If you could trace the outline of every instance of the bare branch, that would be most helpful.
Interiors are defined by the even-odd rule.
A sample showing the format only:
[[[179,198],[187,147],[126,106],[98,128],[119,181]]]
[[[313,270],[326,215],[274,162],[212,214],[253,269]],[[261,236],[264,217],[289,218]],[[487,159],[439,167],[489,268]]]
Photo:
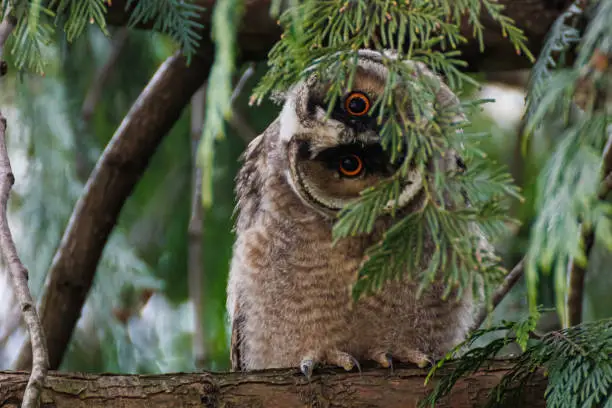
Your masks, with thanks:
[[[234,130],[244,141],[247,144],[258,136],[257,134],[250,125],[245,117],[245,115],[238,107],[233,107],[232,114],[228,121],[229,124]]]
[[[10,192],[15,181],[11,166],[6,143],[6,132],[7,126],[5,117],[0,112],[0,250],[9,270],[15,296],[19,303],[23,319],[29,333],[31,348],[30,352],[33,356],[32,369],[22,399],[22,408],[33,408],[39,406],[40,395],[45,382],[49,366],[47,345],[43,329],[34,303],[28,287],[28,272],[19,258],[8,223],[7,211]],[[5,43],[15,26],[14,18],[10,15],[10,11],[7,7],[5,17],[0,25],[0,59],[2,76],[6,71],[6,64],[2,57]]]
[[[253,63],[251,63],[239,79],[236,84],[231,97],[232,113],[228,121],[229,124],[234,130],[244,141],[247,145],[252,140],[257,137],[257,134],[249,124],[244,114],[236,104],[236,100],[240,95],[245,85],[255,72]]]
[[[13,286],[32,344],[33,363],[31,372],[27,386],[23,396],[22,407],[27,408],[38,407],[40,395],[48,369],[48,356],[45,336],[31,295],[28,286],[28,272],[20,260],[16,249],[8,223],[7,214],[7,209],[10,192],[15,180],[11,167],[6,144],[6,120],[0,113],[0,248],[4,259],[9,269]]]
[[[333,407],[372,408],[417,408],[419,401],[431,390],[431,386],[423,386],[427,371],[398,365],[392,374],[386,369],[364,368],[362,373],[324,368],[316,371],[310,382],[296,369],[281,369],[242,373],[205,373],[153,375],[99,375],[79,373],[52,373],[45,388],[43,400],[56,408],[95,408],[186,407],[223,407],[244,408],[267,407],[274,408]],[[512,366],[512,361],[497,360],[482,366],[487,367],[468,377],[459,379],[448,396],[436,403],[436,408],[464,408],[485,406],[493,388]],[[522,391],[520,406],[535,408],[545,408],[545,394],[547,379],[539,369],[533,375]],[[25,374],[16,372],[0,372],[0,402],[19,397],[24,387]],[[451,368],[441,368],[440,375],[448,375]],[[437,376],[429,382],[436,384]]]
[[[126,27],[120,27],[114,34],[112,38],[111,50],[107,60],[105,63],[96,74],[91,86],[88,90],[81,109],[81,114],[84,121],[89,122],[102,93],[103,90],[116,64],[122,49],[125,44],[128,37],[129,31]]]
[[[201,202],[201,169],[196,163],[197,149],[202,133],[202,129],[204,121],[206,85],[202,85],[191,99],[191,122],[192,160],[192,192],[191,215],[188,227],[188,262],[189,296],[194,306],[194,314],[195,334],[193,340],[193,350],[196,368],[201,368],[205,365],[206,355],[205,341],[203,327],[203,315],[204,311],[203,296],[203,272],[204,274],[202,249],[203,233],[203,210]]]
[[[568,266],[568,289],[566,302],[568,316],[564,318],[563,327],[570,327],[580,324],[582,320],[584,292],[584,286],[587,266],[582,266],[575,263],[571,257]],[[574,99],[577,104],[585,103],[587,99],[593,98],[595,102],[595,109],[601,109],[606,102],[605,96],[597,89],[592,77],[593,72],[601,70],[598,74],[604,74],[609,69],[608,60],[610,56],[602,53],[601,51],[595,50],[593,57],[587,66],[578,82],[578,91]],[[598,196],[600,200],[604,200],[610,190],[610,178],[612,174],[612,128],[609,128],[608,140],[604,149],[602,160],[602,179]],[[595,236],[593,229],[581,225],[580,230],[581,239],[584,245],[584,251],[587,262],[594,244]],[[599,58],[603,58],[603,65]]]
[[[250,63],[245,71],[241,76],[236,84],[231,96],[231,105],[235,104],[237,99],[243,91],[244,87],[249,80],[254,74],[255,72],[253,63]]]
[[[3,332],[0,336],[0,349],[6,346],[7,342],[11,336],[21,325],[21,316],[19,312],[19,309],[15,307],[13,310],[12,308],[8,316],[5,315],[3,323],[4,328]]]
[[[178,52],[163,63],[136,101],[111,139],[97,163],[85,187],[83,194],[76,204],[59,247],[54,257],[41,301],[40,313],[48,342],[50,369],[58,369],[74,328],[81,314],[81,310],[92,283],[98,263],[107,240],[116,223],[122,207],[146,168],[151,157],[166,134],[176,121],[193,94],[208,76],[214,53],[209,42],[209,52],[193,58],[188,67],[184,57]],[[29,369],[32,360],[29,347],[26,343],[21,349],[16,365],[16,369]]]
[[[7,40],[10,35],[14,29],[16,25],[16,21],[15,17],[11,15],[9,6],[5,11],[5,17],[0,24],[0,76],[6,75],[7,69],[7,65],[3,58],[4,47]]]
[[[524,258],[515,265],[515,266],[506,276],[503,282],[500,286],[494,293],[492,297],[492,305],[494,310],[514,286],[524,272]],[[488,305],[483,305],[478,313],[470,330],[471,331],[478,329],[486,319],[489,313]]]

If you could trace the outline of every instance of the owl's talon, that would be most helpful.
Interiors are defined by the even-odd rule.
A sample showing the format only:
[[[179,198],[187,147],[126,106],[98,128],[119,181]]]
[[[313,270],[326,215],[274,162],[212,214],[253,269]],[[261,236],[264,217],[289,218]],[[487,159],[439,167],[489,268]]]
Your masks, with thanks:
[[[347,353],[335,350],[327,354],[326,363],[330,364],[330,365],[342,367],[346,371],[350,371],[356,367],[361,374],[361,368],[359,362],[351,355]]]
[[[362,374],[361,368],[359,363],[357,359],[356,359],[352,356],[350,356],[353,362],[354,367],[356,367],[360,375]]]
[[[313,359],[307,358],[302,360],[300,364],[300,368],[301,372],[305,375],[308,380],[310,380],[314,369],[315,363]]]
[[[407,363],[414,364],[421,368],[425,368],[434,364],[434,362],[432,358],[426,354],[415,350],[411,350],[400,354],[399,356],[395,355],[393,356],[402,362]]]
[[[370,353],[370,358],[376,362],[383,368],[388,368],[390,369],[390,373],[393,374],[393,362],[392,357],[390,353],[386,352],[378,351],[380,352],[375,352],[371,354]]]

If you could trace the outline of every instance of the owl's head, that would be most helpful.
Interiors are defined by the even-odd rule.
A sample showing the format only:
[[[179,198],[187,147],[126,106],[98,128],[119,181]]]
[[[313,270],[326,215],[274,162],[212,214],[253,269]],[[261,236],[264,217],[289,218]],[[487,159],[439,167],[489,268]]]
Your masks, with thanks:
[[[391,163],[389,156],[380,143],[380,126],[375,115],[370,115],[375,102],[384,90],[388,71],[379,52],[362,49],[359,53],[359,59],[352,87],[336,103],[331,115],[327,116],[328,106],[325,102],[330,79],[324,80],[314,76],[294,86],[286,95],[280,118],[280,142],[285,144],[289,166],[286,176],[291,186],[306,203],[320,212],[332,216],[348,203],[357,199],[362,191],[393,175],[402,163],[402,158]],[[408,206],[423,188],[423,175],[414,168],[402,181],[402,191],[397,204],[399,208]],[[416,71],[428,75],[433,75],[423,64],[415,64]],[[454,97],[448,88],[444,86],[444,90]],[[448,99],[448,94],[440,97]],[[395,204],[390,202],[389,207]]]

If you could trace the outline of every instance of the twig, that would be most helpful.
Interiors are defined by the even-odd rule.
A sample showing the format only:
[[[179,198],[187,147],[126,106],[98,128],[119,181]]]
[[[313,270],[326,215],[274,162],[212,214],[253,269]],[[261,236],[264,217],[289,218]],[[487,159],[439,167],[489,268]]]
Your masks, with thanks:
[[[251,127],[246,119],[244,114],[238,106],[236,106],[236,102],[248,80],[255,74],[254,65],[252,62],[242,75],[236,84],[231,97],[232,113],[228,121],[229,124],[234,130],[244,141],[247,145],[252,140],[257,137],[257,133]]]
[[[567,318],[563,319],[563,327],[570,327],[580,324],[582,320],[584,291],[584,285],[586,274],[586,268],[575,263],[573,258],[570,258],[568,265],[568,289],[566,301],[567,309]],[[602,164],[602,181],[599,188],[598,197],[600,200],[604,200],[609,192],[612,185],[610,180],[612,175],[612,132],[609,132],[608,140],[604,149]],[[602,53],[596,49],[592,58],[585,68],[583,76],[580,80],[582,85],[590,85],[594,87],[590,78],[593,73],[605,74],[605,71],[609,69],[608,62],[609,56]],[[584,245],[584,251],[587,261],[589,257],[596,238],[592,228],[587,229],[581,224],[580,231],[581,238]],[[596,90],[595,95],[596,104],[595,109],[600,109],[603,103]]]
[[[11,189],[14,183],[14,177],[9,160],[6,142],[6,120],[0,113],[0,248],[4,259],[9,269],[16,297],[19,302],[23,318],[28,330],[32,346],[33,362],[29,381],[23,396],[22,407],[27,408],[38,406],[40,394],[48,371],[48,357],[46,341],[40,321],[28,287],[28,272],[20,260],[9,227],[7,217],[7,207]]]
[[[5,17],[0,24],[0,73],[2,77],[6,73],[7,67],[6,62],[3,58],[3,53],[5,44],[9,36],[15,28],[17,22],[15,17],[11,15],[10,5],[5,11]]]
[[[178,119],[193,94],[209,74],[214,54],[212,43],[206,42],[201,45],[203,49],[201,55],[193,57],[189,66],[179,50],[161,65],[149,83],[139,96],[106,147],[90,176],[83,193],[77,202],[52,262],[40,304],[40,314],[48,343],[50,369],[57,369],[61,362],[91,286],[99,260],[108,238],[118,220],[121,209],[145,170],[150,159],[167,133]],[[31,352],[26,343],[21,349],[15,365],[15,369],[28,369],[31,364]]]
[[[492,310],[494,310],[514,286],[524,272],[524,258],[515,265],[515,266],[506,276],[503,282],[500,286],[494,293],[492,297]],[[479,311],[470,330],[471,331],[478,329],[486,319],[489,312],[487,305],[483,305]]]
[[[102,67],[97,71],[84,99],[81,109],[81,120],[78,124],[80,132],[84,134],[88,132],[89,123],[109,79],[116,66],[119,56],[127,41],[129,30],[125,27],[121,27],[113,34],[111,46],[110,54]],[[85,183],[92,169],[94,164],[89,158],[86,153],[87,149],[87,143],[83,137],[76,137],[74,146],[76,171],[79,180]]]
[[[188,262],[189,294],[194,308],[195,332],[193,342],[193,350],[196,367],[203,368],[206,360],[206,349],[204,345],[203,316],[203,272],[204,274],[202,249],[203,227],[203,211],[201,203],[201,169],[196,163],[197,148],[202,134],[202,129],[204,121],[206,85],[203,85],[194,95],[191,100],[191,132],[193,164],[192,169],[192,191],[191,214],[188,229],[189,244],[188,249]]]
[[[114,34],[112,38],[111,50],[107,60],[96,74],[89,89],[88,90],[81,109],[82,118],[85,122],[89,122],[110,75],[115,67],[121,51],[127,40],[129,31],[126,27],[120,27]]]
[[[584,285],[586,274],[586,268],[579,265],[571,258],[568,264],[568,290],[566,302],[568,315],[563,327],[570,327],[580,324],[582,320],[584,289]],[[606,174],[601,183],[598,198],[603,201],[611,189],[612,185],[611,181],[612,177],[612,133],[604,149],[603,160],[603,174]],[[590,255],[595,239],[594,232],[592,229],[588,230],[581,225],[580,232],[585,247],[584,249],[587,260]]]
[[[6,143],[6,132],[7,126],[5,117],[0,112],[0,250],[9,270],[13,287],[14,293],[19,303],[23,319],[27,327],[32,347],[31,352],[33,356],[31,373],[22,400],[22,408],[38,408],[40,396],[48,370],[48,352],[44,332],[28,286],[28,272],[20,260],[8,223],[7,212],[10,192],[15,181],[11,166]],[[0,61],[2,74],[6,73],[6,64],[3,58],[4,46],[16,23],[14,17],[10,15],[11,11],[8,7],[5,11],[5,16],[0,26]]]
[[[11,312],[8,317],[5,317],[5,321],[3,322],[5,327],[4,332],[0,336],[0,348],[3,348],[8,340],[11,336],[21,325],[21,316],[18,312],[17,308],[11,310]]]
[[[243,140],[247,144],[257,137],[257,134],[249,124],[245,117],[244,113],[237,107],[233,107],[232,115],[230,117],[228,121],[229,124],[234,130]]]
[[[233,105],[242,92],[244,87],[248,81],[253,75],[255,73],[254,68],[254,64],[250,63],[245,71],[239,79],[235,86],[234,90],[231,96],[231,104]]]

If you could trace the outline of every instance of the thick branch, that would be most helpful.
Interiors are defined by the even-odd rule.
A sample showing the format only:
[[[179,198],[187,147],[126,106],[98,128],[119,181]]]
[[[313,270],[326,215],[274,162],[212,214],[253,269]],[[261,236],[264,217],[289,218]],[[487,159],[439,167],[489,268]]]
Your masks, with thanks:
[[[321,369],[322,375],[315,374],[309,383],[297,370],[281,370],[247,373],[212,373],[149,375],[145,376],[125,375],[94,375],[71,373],[54,373],[49,377],[43,393],[43,403],[58,408],[84,408],[111,407],[134,408],[148,406],[161,408],[168,407],[297,408],[311,407],[394,408],[416,408],[418,403],[431,388],[424,387],[425,370],[397,368],[391,376],[387,370],[377,369],[365,369],[362,374]],[[491,367],[458,382],[449,396],[436,404],[437,408],[464,408],[485,406],[489,391],[495,386],[510,367],[509,362],[492,362]],[[27,379],[27,373],[0,372],[0,406],[19,400]],[[544,407],[545,376],[538,372],[524,390],[524,406],[532,408]]]
[[[40,312],[48,342],[50,368],[58,369],[92,282],[103,249],[124,204],[146,168],[149,160],[165,135],[171,128],[194,93],[207,77],[212,61],[212,50],[207,54],[192,60],[191,65],[187,68],[185,59],[178,53],[164,62],[136,101],[105,149],[87,183],[83,194],[76,204],[59,247],[52,262],[40,308]],[[16,363],[17,369],[29,369],[31,365],[30,345],[25,344]]]
[[[517,56],[508,39],[503,37],[498,24],[488,17],[484,9],[482,21],[486,31],[484,36],[485,50],[481,54],[478,42],[472,41],[460,47],[464,58],[469,64],[469,71],[510,70],[530,67],[531,63],[525,56]],[[246,10],[242,21],[239,25],[238,44],[243,60],[264,60],[269,50],[280,37],[280,29],[269,13],[271,0],[245,0]],[[518,26],[524,30],[529,42],[529,48],[536,56],[539,52],[549,28],[554,21],[571,2],[570,0],[551,1],[547,0],[499,0],[506,8],[504,13],[515,21]],[[108,10],[107,22],[112,25],[126,25],[130,15],[125,6],[128,0],[114,0]],[[210,30],[215,0],[195,0],[196,3],[206,8],[198,20],[205,25],[205,30]],[[467,38],[472,39],[472,27],[466,23],[462,27],[462,32]],[[149,21],[137,27],[144,29],[152,29],[154,21]],[[205,32],[203,37],[207,39],[211,33]]]

